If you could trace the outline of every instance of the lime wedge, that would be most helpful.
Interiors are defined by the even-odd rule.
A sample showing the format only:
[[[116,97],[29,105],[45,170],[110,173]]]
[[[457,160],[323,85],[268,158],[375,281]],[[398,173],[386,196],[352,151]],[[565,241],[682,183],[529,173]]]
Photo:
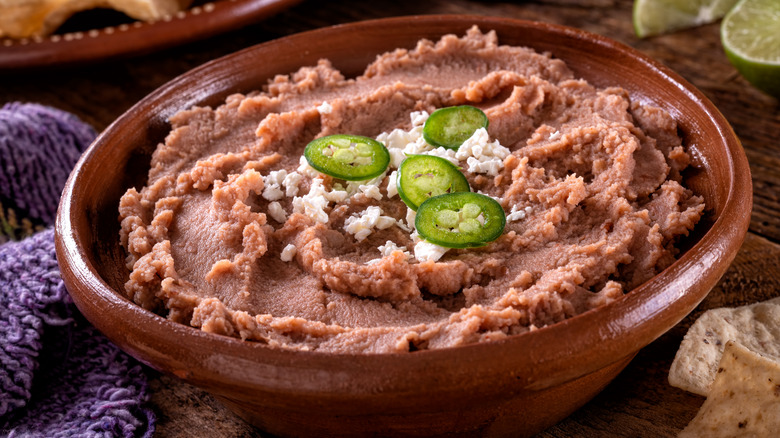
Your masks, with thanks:
[[[780,0],[742,0],[728,13],[721,25],[721,40],[728,58],[741,74],[751,83],[759,89],[780,99]]]
[[[737,0],[635,0],[633,8],[633,22],[636,35],[641,38],[670,32],[713,22],[721,18],[733,7]]]

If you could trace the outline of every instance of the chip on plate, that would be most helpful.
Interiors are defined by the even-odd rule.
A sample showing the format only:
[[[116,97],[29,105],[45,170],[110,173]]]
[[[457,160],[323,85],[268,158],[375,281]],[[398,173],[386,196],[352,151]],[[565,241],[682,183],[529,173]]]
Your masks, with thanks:
[[[763,302],[735,308],[721,308],[709,310],[699,317],[686,334],[671,366],[668,378],[670,385],[707,397],[725,346],[728,341],[735,341],[750,350],[780,362],[780,297]]]
[[[189,6],[192,0],[0,0],[0,37],[20,38],[35,37],[43,37],[52,33],[69,18],[74,14],[81,11],[98,8],[114,9],[124,13],[132,18],[143,21],[155,21],[174,14]]]
[[[678,436],[678,438],[705,437],[776,437],[780,430],[780,363],[756,353],[733,341],[727,341],[709,395],[695,417]]]

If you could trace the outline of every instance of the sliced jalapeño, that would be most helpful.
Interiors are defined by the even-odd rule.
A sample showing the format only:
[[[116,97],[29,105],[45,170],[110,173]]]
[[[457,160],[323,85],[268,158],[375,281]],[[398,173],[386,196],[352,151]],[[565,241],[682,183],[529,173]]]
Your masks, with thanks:
[[[487,128],[488,124],[488,119],[483,111],[475,107],[466,105],[452,107],[442,108],[435,111],[429,116],[424,125],[423,130],[423,137],[427,143],[434,146],[447,148],[456,150],[480,128]]]
[[[469,184],[466,178],[455,165],[443,158],[430,155],[411,155],[402,162],[398,170],[397,187],[399,195],[406,205],[413,210],[417,210],[418,206],[430,197],[448,193],[470,191]]]
[[[462,248],[483,246],[496,239],[503,233],[506,221],[505,213],[502,206],[494,199],[488,196],[471,192],[457,192],[432,197],[422,203],[418,208],[415,220],[415,226],[420,236],[429,242],[442,246],[452,248]]]
[[[338,134],[322,137],[311,141],[304,150],[304,155],[309,164],[316,170],[336,178],[353,181],[367,180],[380,175],[388,167],[390,160],[389,152],[383,144],[371,138],[355,135]]]

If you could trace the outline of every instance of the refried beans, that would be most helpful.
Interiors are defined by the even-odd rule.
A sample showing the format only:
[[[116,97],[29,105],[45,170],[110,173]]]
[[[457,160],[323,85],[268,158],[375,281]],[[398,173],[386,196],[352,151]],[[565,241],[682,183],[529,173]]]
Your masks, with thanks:
[[[421,40],[413,50],[399,49],[379,56],[359,78],[347,79],[326,60],[286,76],[276,76],[262,91],[231,95],[219,108],[199,107],[183,110],[170,118],[171,132],[153,154],[146,187],[127,190],[120,203],[121,242],[127,253],[126,295],[142,307],[204,331],[289,349],[358,353],[408,352],[496,340],[558,322],[614,301],[674,262],[680,237],[688,234],[704,213],[703,199],[682,186],[681,171],[691,163],[672,117],[662,109],[633,101],[621,87],[599,89],[576,77],[562,61],[526,48],[500,45],[494,32],[483,33],[475,27],[462,36],[446,35],[437,42]],[[458,164],[473,191],[495,198],[506,212],[506,227],[498,239],[478,248],[448,249],[423,241],[414,228],[414,214],[398,196],[395,179],[399,163],[408,154],[434,154]],[[370,181],[347,182],[316,172],[301,155],[311,140],[330,134],[355,134],[380,140],[390,152],[391,162],[386,172]],[[489,122],[456,151],[428,146],[420,135],[423,122],[435,109],[458,105],[476,106],[488,116]]]

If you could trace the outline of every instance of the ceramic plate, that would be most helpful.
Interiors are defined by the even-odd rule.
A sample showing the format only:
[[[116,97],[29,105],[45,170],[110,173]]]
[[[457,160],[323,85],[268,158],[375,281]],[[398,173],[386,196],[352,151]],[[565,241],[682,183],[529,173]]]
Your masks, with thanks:
[[[73,64],[153,51],[209,37],[219,33],[238,28],[271,16],[301,1],[299,0],[218,0],[204,3],[198,2],[189,9],[155,22],[129,21],[113,26],[84,30],[62,31],[45,38],[31,38],[18,40],[0,39],[0,71],[56,65]]]

